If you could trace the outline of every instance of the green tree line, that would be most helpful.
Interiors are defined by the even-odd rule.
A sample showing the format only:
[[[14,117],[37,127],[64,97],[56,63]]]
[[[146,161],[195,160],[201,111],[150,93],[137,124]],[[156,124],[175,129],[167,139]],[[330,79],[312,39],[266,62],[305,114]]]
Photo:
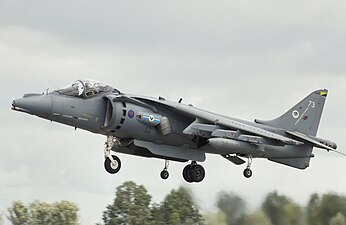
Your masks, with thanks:
[[[8,214],[7,219],[14,225],[78,225],[78,213],[79,209],[77,205],[71,202],[67,201],[63,201],[50,204],[44,202],[36,201],[28,205],[26,205],[20,201],[13,202],[11,207],[8,208]],[[0,218],[0,225],[2,225],[4,219]]]
[[[146,188],[131,181],[127,181],[116,188],[115,196],[111,204],[107,205],[102,215],[102,222],[97,225],[149,225],[153,224],[158,225],[170,224],[175,225],[200,225],[204,224],[217,225],[346,225],[345,219],[346,211],[346,197],[337,193],[315,194],[311,194],[308,202],[305,206],[301,206],[290,198],[275,191],[267,194],[262,203],[256,210],[249,212],[246,201],[240,196],[234,193],[225,191],[220,192],[217,196],[215,204],[217,207],[217,212],[202,213],[195,201],[191,190],[185,187],[180,187],[167,194],[161,203],[152,203],[152,196],[147,192]],[[14,225],[75,225],[79,224],[78,219],[79,207],[75,204],[68,201],[63,201],[50,204],[38,201],[29,204],[25,204],[20,201],[15,201],[7,210],[6,215],[0,215],[0,225],[4,225],[4,218],[6,218]]]
[[[103,214],[103,224],[108,225],[149,225],[153,224],[158,225],[165,225],[170,224],[174,225],[189,224],[204,224],[204,220],[193,200],[192,195],[189,189],[182,187],[171,191],[160,204],[151,204],[151,198],[144,186],[138,185],[131,181],[128,181],[117,187],[114,202],[107,206]]]
[[[218,212],[214,213],[210,213],[205,216],[207,223],[212,225],[216,224],[225,225],[346,225],[345,219],[346,211],[346,196],[335,193],[327,193],[322,195],[314,194],[310,195],[307,205],[303,207],[285,195],[280,195],[276,190],[266,195],[264,200],[259,208],[253,212],[247,212],[246,207],[246,202],[239,196],[230,192],[221,192],[218,196],[217,200]]]
[[[327,193],[322,195],[312,194],[306,206],[302,207],[290,198],[275,191],[267,194],[260,207],[253,212],[248,212],[246,201],[240,196],[231,192],[222,191],[217,195],[216,204],[218,211],[213,213],[208,213],[202,214],[194,200],[192,192],[188,189],[183,187],[171,191],[160,204],[151,204],[151,198],[144,186],[138,185],[133,182],[126,182],[117,187],[114,200],[112,204],[108,205],[103,214],[103,225],[151,224],[194,225],[204,224],[217,225],[346,225],[345,221],[346,209],[346,200],[345,196],[334,193]]]

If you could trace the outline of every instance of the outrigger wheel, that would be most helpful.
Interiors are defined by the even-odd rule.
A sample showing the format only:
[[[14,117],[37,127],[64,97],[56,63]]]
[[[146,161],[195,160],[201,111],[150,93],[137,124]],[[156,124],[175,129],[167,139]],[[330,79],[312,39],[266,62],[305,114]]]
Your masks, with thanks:
[[[252,156],[250,155],[248,155],[248,160],[246,169],[243,171],[243,175],[247,178],[250,178],[252,175],[252,170],[250,169],[252,162]]]
[[[166,179],[169,177],[169,172],[166,170],[162,170],[160,174],[160,177],[165,180]]]
[[[243,172],[243,174],[246,178],[250,178],[252,175],[252,170],[250,168],[246,168]]]
[[[169,164],[169,161],[167,160],[165,160],[165,165],[163,170],[161,171],[160,176],[162,179],[166,180],[169,176],[168,168]]]

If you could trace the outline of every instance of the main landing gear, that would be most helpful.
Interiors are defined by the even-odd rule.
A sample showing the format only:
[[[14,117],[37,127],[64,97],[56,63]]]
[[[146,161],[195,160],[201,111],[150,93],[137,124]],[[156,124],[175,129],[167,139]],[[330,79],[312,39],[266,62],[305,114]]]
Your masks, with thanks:
[[[120,159],[116,156],[115,155],[111,155],[111,151],[114,145],[115,144],[119,142],[118,139],[112,136],[108,136],[104,146],[104,158],[105,156],[104,167],[105,169],[108,173],[113,174],[118,173],[121,167],[121,163]],[[185,166],[183,170],[183,177],[186,181],[190,183],[195,182],[197,183],[202,181],[204,179],[205,175],[205,171],[203,167],[195,162],[196,161],[192,161],[189,165]],[[165,180],[168,179],[169,175],[168,168],[169,164],[169,160],[165,160],[165,164],[164,169],[160,172],[160,177]]]
[[[204,179],[205,175],[205,171],[203,167],[195,162],[194,160],[192,163],[184,167],[182,174],[183,174],[183,178],[186,179],[184,180],[190,183],[195,182],[200,182]],[[164,180],[168,178],[169,176],[168,168],[169,162],[168,160],[165,160],[165,166],[163,170],[161,171],[160,176]]]
[[[111,174],[115,174],[115,173],[119,172],[119,171],[121,167],[121,163],[120,159],[116,156],[115,155],[111,155],[110,152],[113,146],[117,141],[117,139],[111,136],[109,136],[108,135],[107,140],[105,143],[104,153],[105,157],[104,166],[106,171]]]
[[[244,169],[243,174],[246,178],[250,178],[252,175],[252,170],[250,169],[252,162],[252,157],[250,154],[248,157],[247,166],[245,170]]]
[[[195,162],[194,160],[192,163],[184,167],[183,172],[183,177],[185,180],[186,181],[190,183],[195,182],[200,182],[204,179],[205,175],[205,171],[203,167]]]

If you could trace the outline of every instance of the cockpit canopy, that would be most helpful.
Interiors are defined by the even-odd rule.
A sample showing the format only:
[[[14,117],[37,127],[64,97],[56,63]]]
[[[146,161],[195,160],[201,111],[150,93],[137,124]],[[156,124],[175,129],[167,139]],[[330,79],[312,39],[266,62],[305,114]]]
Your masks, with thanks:
[[[117,90],[109,86],[97,81],[93,80],[77,80],[76,82],[72,84],[58,90],[57,90],[60,94],[72,96],[77,97],[86,98],[94,96],[100,93],[113,92],[119,94],[121,93]]]

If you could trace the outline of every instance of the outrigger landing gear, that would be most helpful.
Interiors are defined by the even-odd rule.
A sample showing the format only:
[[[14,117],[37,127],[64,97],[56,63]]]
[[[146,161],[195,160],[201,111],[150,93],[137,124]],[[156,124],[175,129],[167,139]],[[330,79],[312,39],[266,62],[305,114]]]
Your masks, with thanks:
[[[190,183],[195,182],[200,182],[204,179],[205,175],[205,171],[203,167],[195,162],[196,161],[192,161],[192,163],[184,167],[183,172],[183,177],[185,180],[186,181]]]
[[[160,176],[161,178],[165,180],[166,179],[169,177],[168,167],[169,165],[169,161],[167,160],[165,160],[165,166],[163,170],[161,171]]]
[[[113,147],[113,146],[117,141],[117,139],[116,138],[112,136],[108,136],[104,146],[104,154],[105,158],[104,165],[106,171],[111,174],[115,174],[115,173],[119,172],[119,171],[121,167],[121,163],[120,159],[116,156],[111,154],[110,152]]]
[[[250,178],[252,175],[252,170],[250,169],[252,162],[252,157],[250,154],[248,157],[247,166],[245,170],[244,169],[243,174],[246,178]]]

